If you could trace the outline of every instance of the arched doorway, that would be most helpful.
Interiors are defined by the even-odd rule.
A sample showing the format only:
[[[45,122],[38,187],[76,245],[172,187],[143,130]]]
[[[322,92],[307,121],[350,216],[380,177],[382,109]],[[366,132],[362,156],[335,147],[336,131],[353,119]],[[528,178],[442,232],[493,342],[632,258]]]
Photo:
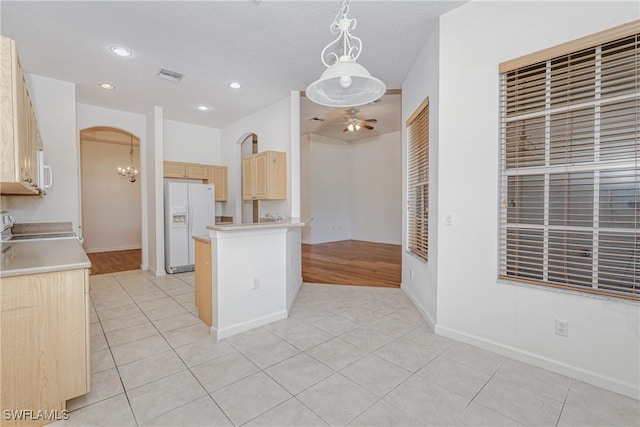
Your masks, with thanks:
[[[98,274],[137,269],[141,266],[141,188],[139,179],[133,181],[117,173],[118,167],[132,166],[139,170],[140,166],[140,155],[139,138],[125,130],[109,127],[92,127],[80,131],[80,166],[81,208],[84,248],[92,262],[91,274]]]

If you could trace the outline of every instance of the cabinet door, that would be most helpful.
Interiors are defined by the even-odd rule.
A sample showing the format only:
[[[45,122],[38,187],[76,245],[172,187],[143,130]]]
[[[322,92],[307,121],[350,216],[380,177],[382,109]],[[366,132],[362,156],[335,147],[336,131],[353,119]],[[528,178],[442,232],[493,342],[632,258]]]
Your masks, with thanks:
[[[267,151],[268,159],[267,158],[268,166],[268,174],[267,178],[268,184],[268,192],[267,196],[269,200],[281,200],[287,198],[287,187],[286,164],[286,153],[283,152]]]
[[[163,176],[169,178],[184,178],[186,173],[185,163],[168,161],[163,161]]]
[[[186,163],[186,172],[185,177],[195,179],[201,179],[206,180],[208,177],[208,166],[203,164]]]
[[[228,197],[227,190],[227,166],[217,166],[213,165],[209,167],[209,173],[208,182],[215,184],[215,201],[226,201]]]
[[[254,164],[255,176],[254,193],[256,199],[268,199],[269,195],[269,179],[268,168],[270,167],[269,162],[270,157],[268,152],[254,154]]]
[[[0,192],[8,194],[38,194],[40,190],[37,181],[37,150],[42,148],[39,135],[33,107],[31,103],[23,70],[19,61],[14,41],[5,37],[0,37],[0,94],[2,138],[0,144]]]
[[[17,409],[22,408],[49,410],[60,410],[64,408],[65,401],[86,393],[88,389],[88,349],[86,329],[89,323],[85,291],[85,269],[64,271],[3,278],[1,289],[1,347],[2,403],[5,408]]]
[[[200,240],[195,240],[195,303],[198,310],[198,317],[209,326],[211,326],[213,317],[212,308],[213,304],[212,295],[211,242],[204,242]]]
[[[254,164],[254,156],[243,157],[242,166],[242,182],[243,200],[250,200],[255,199],[254,184],[255,177]]]

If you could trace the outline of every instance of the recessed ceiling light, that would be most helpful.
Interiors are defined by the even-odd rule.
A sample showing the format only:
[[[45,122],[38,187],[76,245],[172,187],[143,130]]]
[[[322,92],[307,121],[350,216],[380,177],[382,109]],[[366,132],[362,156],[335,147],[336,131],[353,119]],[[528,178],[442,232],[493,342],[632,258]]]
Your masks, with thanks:
[[[196,108],[200,111],[204,111],[203,112],[211,110],[209,109],[211,108],[205,105],[198,105]]]
[[[115,54],[122,57],[127,57],[132,56],[133,52],[129,49],[125,47],[119,46],[110,46],[110,51]]]
[[[241,88],[243,86],[238,82],[231,82],[229,85],[230,88],[237,89]]]
[[[110,90],[114,90],[115,88],[115,86],[111,84],[107,83],[104,83],[100,84],[100,87],[104,89]]]

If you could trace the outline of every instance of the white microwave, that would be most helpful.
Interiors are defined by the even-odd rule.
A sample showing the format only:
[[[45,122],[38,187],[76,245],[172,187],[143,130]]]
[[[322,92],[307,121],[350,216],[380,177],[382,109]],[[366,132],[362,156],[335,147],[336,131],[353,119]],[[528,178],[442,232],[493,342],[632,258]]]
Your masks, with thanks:
[[[53,176],[52,171],[50,166],[45,163],[44,154],[43,150],[38,150],[37,153],[38,175],[38,186],[40,190],[44,193],[48,190],[52,188],[53,182]]]

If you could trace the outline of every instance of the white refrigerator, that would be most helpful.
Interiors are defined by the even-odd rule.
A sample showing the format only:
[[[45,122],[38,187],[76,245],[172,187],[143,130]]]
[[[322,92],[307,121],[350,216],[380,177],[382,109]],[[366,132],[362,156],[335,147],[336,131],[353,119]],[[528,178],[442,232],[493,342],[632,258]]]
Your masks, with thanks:
[[[208,235],[207,225],[215,225],[215,190],[213,184],[204,184],[181,182],[166,182],[164,198],[165,218],[165,269],[170,274],[194,270],[195,258],[195,246],[192,236],[197,235]]]

